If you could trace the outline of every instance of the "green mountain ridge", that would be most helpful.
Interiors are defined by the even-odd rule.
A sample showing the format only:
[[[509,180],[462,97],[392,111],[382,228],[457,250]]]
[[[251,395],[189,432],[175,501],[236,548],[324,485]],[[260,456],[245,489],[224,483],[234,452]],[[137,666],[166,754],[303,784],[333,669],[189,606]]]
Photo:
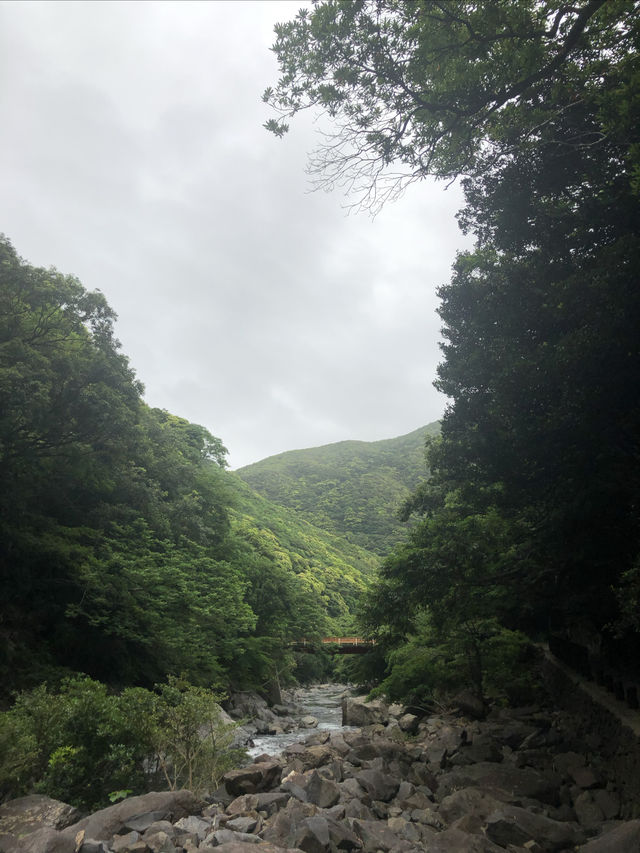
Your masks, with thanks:
[[[277,504],[260,495],[234,473],[230,472],[227,478],[235,497],[235,508],[232,512],[232,525],[236,533],[246,539],[252,548],[268,559],[277,561],[280,568],[295,575],[319,596],[329,618],[327,629],[333,631],[351,631],[351,615],[356,608],[359,599],[379,565],[380,560],[376,555],[350,542],[346,538],[317,527],[292,510]]]
[[[424,447],[426,438],[439,434],[440,422],[435,422],[398,437],[372,442],[349,440],[308,449],[287,451],[238,469],[235,474],[251,486],[253,490],[273,503],[286,507],[321,529],[342,536],[350,542],[379,555],[386,554],[403,536],[408,524],[398,520],[398,510],[420,481],[425,478]]]

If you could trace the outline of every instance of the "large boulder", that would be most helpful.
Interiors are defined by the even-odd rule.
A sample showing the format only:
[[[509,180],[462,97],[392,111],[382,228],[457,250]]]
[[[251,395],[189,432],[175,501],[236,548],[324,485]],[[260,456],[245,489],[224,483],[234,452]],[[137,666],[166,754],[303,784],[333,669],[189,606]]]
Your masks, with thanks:
[[[75,835],[67,829],[59,831],[51,827],[43,827],[25,836],[13,849],[21,853],[76,853],[82,843],[83,837],[81,833]]]
[[[190,815],[200,813],[205,803],[188,790],[156,792],[128,798],[114,805],[101,810],[74,824],[65,830],[65,834],[72,835],[84,830],[86,839],[108,840],[117,834],[131,830],[144,831],[155,821],[166,820],[173,822]]]
[[[505,853],[504,848],[497,845],[489,839],[480,835],[471,835],[456,828],[450,828],[434,836],[429,842],[428,853]]]
[[[19,839],[43,827],[49,827],[55,830],[61,830],[77,821],[81,816],[79,811],[75,807],[43,795],[30,795],[10,801],[0,806],[0,835],[7,834]]]
[[[277,761],[269,760],[255,763],[245,767],[228,771],[223,778],[224,785],[229,793],[235,797],[248,794],[271,790],[279,784],[282,773],[282,767]]]
[[[256,718],[261,716],[262,712],[267,711],[268,705],[266,700],[254,693],[248,692],[235,692],[230,695],[228,702],[230,716],[235,719],[246,718]]]
[[[260,841],[256,836],[254,841],[248,841],[236,834],[236,837],[219,843],[214,847],[199,847],[199,853],[301,853],[300,849],[290,848],[282,848],[270,843]],[[229,833],[229,835],[234,835],[234,833]]]
[[[634,820],[621,824],[612,830],[601,836],[590,841],[579,849],[581,853],[637,853],[640,849],[640,820]]]
[[[483,825],[489,815],[501,807],[503,803],[482,789],[474,787],[470,787],[455,791],[443,799],[440,804],[439,813],[446,823],[450,825],[463,818],[473,818],[477,823],[478,829]]]
[[[547,853],[553,853],[570,848],[585,841],[584,834],[576,824],[557,821],[516,806],[505,806],[490,815],[487,819],[485,830],[487,837],[502,847],[506,847],[510,844],[524,846],[526,842],[535,841]]]
[[[285,807],[289,799],[288,793],[275,791],[276,792],[265,792],[243,795],[232,801],[226,809],[227,814],[232,815],[240,815],[252,812],[264,811],[268,815],[273,814],[281,808]]]
[[[375,769],[366,769],[356,774],[355,778],[358,783],[367,793],[372,800],[382,801],[387,802],[394,798],[399,788],[400,782],[396,779]]]
[[[522,769],[492,762],[481,762],[453,770],[438,777],[438,797],[442,799],[454,791],[467,787],[479,787],[502,802],[517,804],[524,800],[535,800],[552,805],[559,805],[559,788],[558,779],[552,776],[544,775],[532,769],[526,768]]]
[[[341,788],[334,782],[321,776],[315,769],[310,773],[305,790],[308,802],[312,803],[323,809],[332,807],[340,800]],[[296,843],[294,846],[303,846]]]
[[[342,722],[343,726],[353,726],[360,727],[378,724],[386,724],[389,720],[389,716],[388,707],[385,702],[379,699],[368,702],[364,699],[360,697],[345,696],[342,701]]]

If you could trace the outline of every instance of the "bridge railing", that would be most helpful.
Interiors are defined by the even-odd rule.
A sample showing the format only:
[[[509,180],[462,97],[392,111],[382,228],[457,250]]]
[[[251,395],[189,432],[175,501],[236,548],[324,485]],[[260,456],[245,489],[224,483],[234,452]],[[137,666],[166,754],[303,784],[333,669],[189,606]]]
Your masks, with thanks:
[[[325,637],[320,640],[321,644],[329,645],[352,646],[370,646],[375,645],[375,642],[358,636],[350,636],[344,637],[333,636],[329,637]],[[291,645],[300,646],[313,646],[317,645],[317,641],[311,641],[304,638],[302,638]]]
[[[356,646],[359,645],[371,645],[371,642],[361,637],[349,636],[351,637],[328,637],[322,638],[322,643],[325,644],[352,645]]]

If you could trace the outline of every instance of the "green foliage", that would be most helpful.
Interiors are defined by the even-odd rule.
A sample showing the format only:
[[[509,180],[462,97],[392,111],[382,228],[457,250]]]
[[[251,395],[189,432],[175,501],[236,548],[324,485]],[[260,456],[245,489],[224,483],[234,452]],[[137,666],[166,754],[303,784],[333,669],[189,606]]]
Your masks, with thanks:
[[[427,611],[417,615],[415,633],[403,644],[389,654],[387,675],[372,692],[372,696],[384,696],[417,708],[430,709],[446,706],[458,691],[473,685],[480,699],[519,705],[530,703],[539,698],[542,689],[536,651],[524,634],[506,629],[493,620],[477,620],[460,623],[448,633],[436,630]]]
[[[374,442],[347,441],[311,449],[286,452],[239,469],[236,473],[256,491],[274,503],[296,511],[299,516],[324,529],[377,554],[386,554],[405,534],[407,526],[397,518],[400,508],[424,475],[424,438],[439,433],[439,423],[434,423],[398,438]]]
[[[170,791],[184,787],[198,793],[216,790],[224,773],[247,756],[243,751],[232,749],[233,735],[236,725],[223,722],[219,703],[224,697],[203,688],[193,687],[179,678],[169,678],[167,683],[158,687],[158,694],[155,704],[155,722],[154,741],[155,751]]]
[[[125,701],[108,694],[105,685],[87,678],[72,678],[64,681],[59,692],[52,692],[44,685],[18,696],[13,708],[0,717],[0,738],[6,747],[0,767],[0,787],[5,794],[15,796],[33,789],[87,809],[103,805],[111,791],[126,787],[139,791],[144,789],[143,759],[149,755],[150,742],[146,740],[144,719],[131,713]]]
[[[373,556],[268,504],[226,471],[224,444],[202,427],[141,402],[141,388],[113,336],[114,315],[101,293],[88,293],[77,280],[52,270],[35,269],[20,259],[4,237],[0,242],[0,471],[4,488],[0,497],[0,575],[5,593],[0,630],[0,689],[6,699],[12,690],[80,671],[119,687],[138,683],[147,687],[181,671],[198,685],[233,681],[244,687],[262,687],[275,672],[291,672],[294,667],[287,642],[304,635],[317,637],[351,623],[353,611],[377,560]],[[52,778],[75,772],[83,753],[63,750],[51,765]]]
[[[325,183],[345,182],[363,204],[376,208],[410,181],[430,174],[442,178],[464,175],[466,205],[459,217],[463,231],[476,234],[475,248],[458,256],[451,283],[440,289],[444,360],[436,385],[451,401],[442,423],[442,441],[429,448],[430,477],[404,502],[403,517],[418,516],[407,540],[387,558],[363,612],[364,625],[388,654],[415,632],[415,616],[426,609],[438,639],[422,654],[396,661],[396,677],[437,669],[443,636],[451,672],[457,672],[451,642],[463,649],[465,678],[482,694],[494,646],[507,656],[505,635],[485,628],[496,624],[537,633],[559,629],[591,637],[606,650],[616,631],[637,657],[640,639],[635,611],[640,530],[638,518],[640,406],[638,402],[640,299],[635,273],[640,263],[639,182],[640,5],[636,2],[589,0],[573,5],[525,0],[492,3],[323,0],[276,29],[275,49],[282,77],[264,96],[285,120],[307,107],[325,113],[334,125],[312,167]],[[286,128],[273,119],[269,128],[280,135]]]
[[[328,633],[353,630],[353,614],[379,563],[375,555],[337,535],[326,531],[301,518],[299,513],[266,499],[250,489],[238,476],[232,475],[229,479],[235,491],[236,510],[232,513],[234,531],[239,541],[251,547],[253,558],[245,555],[241,561],[250,579],[250,604],[258,616],[258,632],[287,639],[316,638]]]
[[[388,199],[397,196],[407,184],[429,174],[444,178],[481,171],[487,165],[509,157],[514,148],[527,152],[536,146],[541,128],[565,111],[565,103],[557,100],[558,87],[570,92],[574,100],[600,86],[603,57],[619,60],[628,52],[637,4],[623,0],[594,0],[577,5],[519,0],[481,4],[460,0],[361,0],[324,0],[300,11],[294,20],[276,25],[275,51],[281,75],[276,85],[267,89],[262,98],[281,116],[267,122],[266,128],[280,137],[288,130],[287,120],[306,108],[327,116],[332,126],[310,163],[322,186],[344,185],[357,194],[359,203],[376,209]]]
[[[0,791],[3,796],[14,797],[35,790],[88,810],[101,807],[130,793],[140,793],[161,783],[161,777],[148,771],[155,764],[161,769],[164,781],[172,789],[183,784],[198,791],[217,787],[221,775],[244,755],[231,748],[234,725],[222,722],[219,704],[222,695],[173,678],[153,692],[140,688],[129,688],[119,695],[109,693],[105,685],[86,677],[66,679],[57,692],[44,685],[18,695],[12,709],[0,715]]]

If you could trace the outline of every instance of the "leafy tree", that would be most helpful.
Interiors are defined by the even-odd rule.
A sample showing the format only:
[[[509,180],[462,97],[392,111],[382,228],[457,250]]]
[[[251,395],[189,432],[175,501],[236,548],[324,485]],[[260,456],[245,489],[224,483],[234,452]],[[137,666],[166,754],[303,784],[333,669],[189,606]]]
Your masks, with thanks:
[[[323,2],[277,29],[276,51],[283,76],[266,97],[286,118],[309,106],[328,112],[338,127],[313,165],[323,171],[325,181],[351,181],[364,203],[376,206],[408,182],[431,174],[445,179],[461,174],[467,202],[459,221],[477,240],[475,249],[458,257],[451,283],[440,289],[445,358],[436,385],[452,400],[442,424],[442,444],[431,450],[432,481],[421,487],[406,508],[424,515],[408,542],[385,563],[368,614],[390,646],[411,634],[416,607],[427,607],[436,629],[496,618],[513,628],[577,630],[606,646],[613,630],[624,631],[630,649],[638,649],[638,637],[621,598],[635,594],[640,535],[637,513],[640,410],[633,392],[640,370],[637,330],[640,314],[634,271],[638,265],[640,18],[637,2],[584,2],[572,5],[524,0],[486,4],[459,2]],[[384,191],[380,180],[391,164],[407,170]],[[273,120],[269,128],[280,135],[286,127]]]
[[[287,120],[307,108],[328,115],[337,130],[327,130],[322,144],[311,161],[311,170],[324,185],[343,184],[355,191],[360,203],[375,209],[411,182],[432,174],[443,179],[476,172],[520,149],[535,147],[541,128],[572,105],[556,101],[558,91],[570,92],[574,103],[579,103],[584,92],[600,86],[603,66],[627,54],[638,4],[624,0],[589,0],[571,5],[545,0],[509,0],[480,4],[459,0],[325,0],[299,12],[295,20],[277,25],[274,49],[282,73],[275,87],[268,87],[263,97],[281,116],[267,121],[266,127],[280,137],[288,130]],[[391,165],[402,166],[401,173],[389,171]]]
[[[245,755],[242,751],[232,747],[236,723],[224,723],[219,703],[223,696],[202,688],[194,687],[183,680],[173,677],[165,684],[159,685],[154,704],[154,720],[153,739],[158,762],[170,791],[183,787],[198,793],[214,790],[218,787],[225,772],[238,764]]]
[[[88,293],[75,278],[27,265],[4,238],[0,243],[0,470],[4,487],[0,499],[0,571],[5,592],[1,617],[3,691],[76,669],[119,683],[153,683],[171,672],[187,671],[195,681],[218,679],[231,663],[233,638],[250,631],[256,619],[244,597],[248,585],[239,567],[228,562],[230,531],[228,508],[232,498],[225,484],[225,447],[204,428],[143,404],[141,390],[113,334],[114,315],[101,293]]]
[[[639,208],[634,179],[638,129],[613,129],[606,117],[616,99],[620,116],[637,111],[637,62],[637,54],[609,67],[599,91],[584,94],[580,106],[563,112],[541,132],[537,149],[529,155],[514,152],[511,161],[466,184],[468,204],[461,221],[478,235],[477,249],[458,258],[451,284],[441,289],[445,360],[439,369],[438,386],[455,401],[443,420],[442,464],[457,482],[472,475],[482,483],[500,483],[499,508],[509,516],[520,515],[535,529],[538,568],[538,600],[547,598],[546,617],[561,624],[578,620],[594,627],[616,619],[615,587],[622,572],[634,563],[640,546],[636,507],[640,482],[637,439],[640,409],[629,389],[637,383],[640,367],[637,333],[640,304],[633,271],[639,260]],[[580,137],[599,139],[593,146],[575,145]]]
[[[204,791],[217,786],[221,775],[245,755],[232,747],[234,724],[224,723],[219,703],[221,694],[191,685],[183,679],[171,678],[151,691],[140,688],[128,688],[120,694],[108,692],[106,685],[89,678],[76,676],[65,680],[56,691],[44,684],[19,694],[12,708],[0,716],[0,790],[3,796],[16,796],[34,791],[42,792],[87,810],[99,808],[124,795],[141,793],[164,784],[171,788],[187,785],[193,790]]]

